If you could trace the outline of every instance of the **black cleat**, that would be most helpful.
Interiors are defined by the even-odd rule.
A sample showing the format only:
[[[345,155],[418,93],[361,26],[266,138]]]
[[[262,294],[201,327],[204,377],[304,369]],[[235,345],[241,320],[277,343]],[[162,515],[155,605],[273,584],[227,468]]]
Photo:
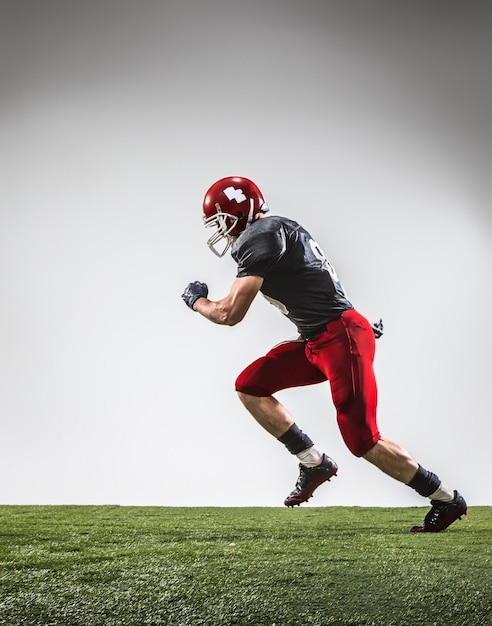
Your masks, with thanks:
[[[467,514],[467,505],[463,497],[456,491],[454,491],[454,499],[450,502],[431,500],[432,507],[425,517],[422,525],[413,526],[410,532],[440,532],[444,530],[451,524],[462,516]]]
[[[323,483],[330,480],[333,476],[337,474],[338,468],[337,464],[329,457],[324,453],[321,463],[317,466],[310,468],[300,463],[299,466],[300,473],[294,489],[285,500],[284,503],[287,507],[293,507],[307,501],[312,495],[315,489]]]

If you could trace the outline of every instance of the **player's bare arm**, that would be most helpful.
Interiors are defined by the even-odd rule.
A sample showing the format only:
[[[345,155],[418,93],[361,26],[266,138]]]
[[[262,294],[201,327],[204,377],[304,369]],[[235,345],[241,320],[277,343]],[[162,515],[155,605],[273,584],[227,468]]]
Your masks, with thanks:
[[[207,298],[208,292],[205,295],[205,289],[201,289],[204,295],[199,295],[191,304],[191,308],[212,322],[218,324],[232,326],[240,322],[245,316],[252,302],[263,284],[263,278],[258,276],[248,276],[235,279],[228,295],[217,301],[212,301]],[[189,285],[193,290],[194,283]],[[197,284],[204,285],[202,282]]]

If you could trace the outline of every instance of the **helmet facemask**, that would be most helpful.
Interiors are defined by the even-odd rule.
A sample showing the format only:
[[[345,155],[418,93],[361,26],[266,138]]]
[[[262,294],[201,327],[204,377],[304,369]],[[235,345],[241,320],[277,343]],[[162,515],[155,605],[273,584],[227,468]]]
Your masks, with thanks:
[[[214,254],[219,257],[223,257],[229,249],[235,238],[230,233],[236,226],[240,218],[236,216],[227,213],[223,213],[218,203],[214,206],[216,206],[217,211],[215,215],[203,218],[205,227],[212,227],[216,229],[207,241],[207,245]],[[217,246],[222,240],[226,240],[223,246],[220,250]]]

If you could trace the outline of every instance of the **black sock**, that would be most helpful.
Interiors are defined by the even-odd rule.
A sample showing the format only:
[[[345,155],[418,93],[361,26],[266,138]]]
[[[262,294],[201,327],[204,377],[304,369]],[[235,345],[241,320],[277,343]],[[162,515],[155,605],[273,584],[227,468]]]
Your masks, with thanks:
[[[419,467],[416,473],[412,479],[407,485],[415,490],[422,496],[427,497],[436,491],[440,487],[441,482],[438,476],[419,465]]]
[[[314,445],[310,437],[306,434],[294,423],[289,429],[288,431],[278,438],[278,441],[285,445],[291,454],[296,454]]]

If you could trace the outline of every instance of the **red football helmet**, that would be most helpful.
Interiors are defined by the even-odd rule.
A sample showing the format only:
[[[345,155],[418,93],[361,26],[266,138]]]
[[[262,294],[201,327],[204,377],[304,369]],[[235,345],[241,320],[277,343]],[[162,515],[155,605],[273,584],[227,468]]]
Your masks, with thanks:
[[[207,245],[217,256],[222,257],[227,251],[236,237],[242,233],[254,220],[258,213],[268,211],[268,207],[259,188],[250,179],[235,176],[223,178],[214,183],[206,193],[203,203],[204,223],[206,227],[212,227],[216,229],[213,235],[207,240]],[[223,239],[227,240],[223,249],[219,250],[215,247]]]

